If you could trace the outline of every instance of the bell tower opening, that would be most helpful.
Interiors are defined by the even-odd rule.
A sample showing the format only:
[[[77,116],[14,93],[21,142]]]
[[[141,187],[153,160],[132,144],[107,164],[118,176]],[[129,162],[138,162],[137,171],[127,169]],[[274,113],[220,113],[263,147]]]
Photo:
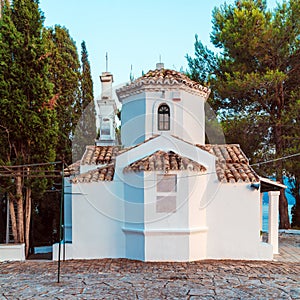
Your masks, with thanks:
[[[96,145],[99,146],[116,145],[117,142],[115,132],[116,126],[115,117],[117,110],[116,104],[113,98],[112,87],[113,80],[113,76],[108,70],[108,57],[106,53],[106,72],[102,72],[100,76],[101,86],[102,87],[101,98],[97,102],[98,105],[99,117],[100,135],[98,140],[96,140]]]

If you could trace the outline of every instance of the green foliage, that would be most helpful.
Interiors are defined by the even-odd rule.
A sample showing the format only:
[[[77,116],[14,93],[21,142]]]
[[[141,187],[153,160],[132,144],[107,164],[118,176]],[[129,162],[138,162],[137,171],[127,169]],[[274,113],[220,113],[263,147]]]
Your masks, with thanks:
[[[49,79],[49,59],[45,57],[46,49],[42,36],[42,28],[43,18],[38,9],[37,1],[27,1],[15,0],[10,10],[4,10],[3,18],[0,29],[0,105],[1,116],[0,125],[2,131],[4,131],[0,138],[1,142],[2,157],[7,164],[16,164],[33,163],[41,161],[52,161],[55,157],[55,153],[54,149],[57,138],[57,129],[56,114],[55,110],[51,110],[47,106],[52,96],[52,85]]]
[[[49,65],[50,58],[47,54],[47,46],[42,34],[44,17],[39,9],[37,0],[13,0],[11,6],[5,2],[0,23],[0,107],[1,114],[0,123],[0,160],[3,165],[16,165],[33,164],[43,162],[50,162],[54,160],[56,155],[55,151],[58,134],[57,112],[51,106],[51,100],[53,96],[53,85],[50,80]],[[45,175],[52,167],[45,166],[40,168],[36,168],[34,177],[26,177],[33,171],[28,168],[18,168],[5,170],[10,177],[1,177],[1,188],[10,195],[11,201],[16,202],[18,215],[14,235],[15,242],[26,242],[26,254],[29,246],[29,227],[31,215],[30,204],[33,196],[33,203],[43,194],[49,183]]]
[[[54,97],[52,102],[52,106],[55,110],[57,114],[57,118],[60,135],[56,148],[56,152],[57,160],[61,160],[71,164],[72,158],[72,138],[79,118],[81,113],[80,71],[80,63],[76,46],[67,29],[57,25],[53,28],[45,29],[43,35],[47,45],[48,51],[46,55],[51,59],[49,71],[50,73],[50,80],[54,86],[53,91]]]
[[[69,164],[72,160],[72,141],[75,129],[83,110],[92,97],[93,92],[91,78],[86,75],[90,73],[87,54],[83,77],[76,46],[67,29],[59,26],[47,29],[43,27],[44,17],[38,6],[39,0],[13,0],[9,6],[9,1],[1,1],[2,19],[0,15],[0,161],[1,165],[15,165],[50,162],[56,160],[63,160]],[[58,166],[41,166],[27,171],[34,173],[37,177],[24,177],[21,181],[21,190],[25,191],[30,189],[32,198],[33,223],[31,240],[35,242],[43,237],[45,242],[50,244],[53,232],[53,228],[58,226],[58,213],[60,194],[60,189],[52,191],[52,187],[58,187],[61,182],[61,178],[48,178]],[[0,193],[9,192],[15,201],[25,201],[26,197],[18,194],[15,181],[10,177],[0,176]],[[84,85],[85,96],[81,96]],[[23,172],[25,168],[16,170]],[[46,189],[51,191],[45,194]]]
[[[190,77],[210,86],[213,92],[210,101],[211,106],[216,110],[221,117],[225,113],[226,117],[222,121],[226,137],[230,142],[238,135],[247,153],[253,161],[263,158],[276,158],[299,151],[299,130],[292,133],[291,127],[299,126],[299,121],[295,116],[297,102],[300,98],[300,42],[299,38],[300,28],[300,6],[298,0],[285,1],[272,11],[267,9],[266,1],[258,0],[242,0],[230,5],[226,4],[213,10],[213,30],[211,36],[211,40],[215,47],[220,49],[219,53],[215,54],[202,44],[196,37],[195,50],[195,58],[187,56]],[[275,173],[278,180],[282,180],[282,176],[287,173],[295,175],[296,165],[288,167],[284,161],[279,161],[263,171],[269,174]],[[289,227],[286,202],[283,198],[280,204],[281,217],[280,222],[281,227]],[[229,114],[233,116],[226,120]]]
[[[76,131],[74,135],[72,143],[73,157],[73,163],[81,158],[86,148],[86,145],[92,145],[95,143],[95,139],[97,135],[96,128],[96,116],[94,99],[93,94],[93,83],[92,81],[90,64],[88,58],[88,54],[84,40],[81,45],[81,70],[80,85],[81,95],[80,110],[81,114],[77,124]]]

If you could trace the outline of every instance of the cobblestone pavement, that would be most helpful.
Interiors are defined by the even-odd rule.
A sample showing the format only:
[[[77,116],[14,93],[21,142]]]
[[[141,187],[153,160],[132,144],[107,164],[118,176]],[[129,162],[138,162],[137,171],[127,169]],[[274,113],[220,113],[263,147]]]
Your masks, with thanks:
[[[300,299],[300,257],[297,252],[290,256],[290,248],[297,250],[297,238],[288,237],[281,242],[280,247],[284,246],[287,252],[278,257],[278,261],[269,262],[249,261],[213,261],[209,260],[186,263],[146,263],[121,259],[83,260],[66,261],[61,263],[61,272],[60,283],[57,283],[57,262],[47,261],[35,261],[0,263],[0,299],[130,299],[278,299]]]
[[[278,262],[214,261],[205,261],[186,263],[145,263],[120,259],[88,260],[87,261],[79,260],[62,262],[60,283],[57,283],[57,263],[46,261],[31,261],[0,264],[0,299],[42,299],[46,298],[55,299],[300,299],[300,263]]]
[[[275,255],[275,257],[274,257],[277,261],[290,262],[300,262],[300,235],[286,234],[280,234],[279,237],[279,249],[280,255]]]

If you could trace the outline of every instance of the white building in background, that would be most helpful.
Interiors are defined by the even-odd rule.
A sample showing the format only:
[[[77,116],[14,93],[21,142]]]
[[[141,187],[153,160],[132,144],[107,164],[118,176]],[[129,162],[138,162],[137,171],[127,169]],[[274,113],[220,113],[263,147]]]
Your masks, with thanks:
[[[238,145],[215,145],[205,144],[205,122],[204,105],[211,90],[191,80],[181,73],[166,69],[160,64],[157,69],[148,73],[116,91],[122,105],[121,126],[122,146],[104,142],[113,141],[114,117],[115,107],[111,99],[112,74],[103,73],[101,78],[103,93],[99,102],[102,136],[96,145],[88,146],[82,160],[65,171],[69,176],[69,191],[66,195],[65,208],[66,241],[64,254],[67,259],[118,258],[127,258],[145,261],[190,261],[204,259],[248,259],[271,260],[278,251],[278,190],[284,186],[259,177],[250,166],[248,160]],[[271,195],[270,200],[269,243],[264,243],[261,238],[262,210],[262,191],[269,191]],[[54,245],[53,259],[58,259],[58,245]],[[102,107],[110,106],[110,110],[102,109]]]

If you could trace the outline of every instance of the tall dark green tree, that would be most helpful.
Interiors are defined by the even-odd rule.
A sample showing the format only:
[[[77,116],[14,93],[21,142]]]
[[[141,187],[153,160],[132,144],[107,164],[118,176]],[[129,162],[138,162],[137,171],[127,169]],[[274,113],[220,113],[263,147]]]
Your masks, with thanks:
[[[92,145],[95,143],[96,135],[96,116],[94,99],[93,92],[93,82],[92,80],[90,63],[88,57],[88,52],[84,40],[81,45],[81,78],[80,82],[81,96],[81,104],[80,109],[81,115],[77,125],[75,134],[73,140],[73,160],[74,162],[81,158],[85,150],[86,145]]]
[[[67,29],[57,25],[53,28],[45,29],[44,36],[48,43],[47,47],[48,49],[47,55],[51,58],[50,67],[50,80],[54,86],[53,91],[55,96],[50,104],[56,110],[59,127],[59,138],[56,149],[57,159],[65,162],[69,164],[72,160],[72,140],[77,123],[81,113],[80,68],[80,64],[76,45],[73,39],[71,38]]]
[[[10,7],[6,1],[2,11],[2,17],[0,21],[0,126],[1,133],[0,138],[1,165],[9,165],[13,166],[43,162],[52,162],[55,158],[55,147],[57,139],[58,129],[56,121],[56,112],[49,105],[53,96],[52,90],[53,86],[49,80],[49,59],[47,55],[45,43],[42,34],[44,17],[39,9],[38,0],[14,0]],[[6,170],[13,176],[13,181],[6,182],[9,191],[11,202],[10,210],[15,242],[26,243],[26,254],[28,253],[31,210],[32,187],[35,180],[25,177],[23,173],[30,174],[30,168],[17,167]],[[40,191],[45,185],[43,179],[40,183]],[[17,209],[16,213],[13,203],[16,203]]]
[[[214,107],[220,113],[224,111],[239,115],[241,111],[251,115],[256,115],[264,119],[266,140],[263,146],[268,153],[268,157],[279,158],[287,154],[284,139],[286,124],[291,118],[289,109],[294,105],[295,100],[300,98],[299,90],[300,78],[300,42],[299,38],[300,24],[300,6],[298,0],[285,1],[272,12],[267,9],[266,0],[240,0],[231,5],[225,4],[213,10],[213,31],[211,35],[211,40],[215,47],[220,48],[220,53],[216,55],[196,39],[195,48],[195,58],[188,57],[191,77],[209,83],[213,91],[211,102]],[[279,208],[280,214],[280,228],[290,228],[287,202],[283,191],[281,191]],[[269,172],[275,172],[277,180],[282,182],[285,169],[284,160],[279,160],[270,167]],[[258,123],[254,123],[256,127]]]

